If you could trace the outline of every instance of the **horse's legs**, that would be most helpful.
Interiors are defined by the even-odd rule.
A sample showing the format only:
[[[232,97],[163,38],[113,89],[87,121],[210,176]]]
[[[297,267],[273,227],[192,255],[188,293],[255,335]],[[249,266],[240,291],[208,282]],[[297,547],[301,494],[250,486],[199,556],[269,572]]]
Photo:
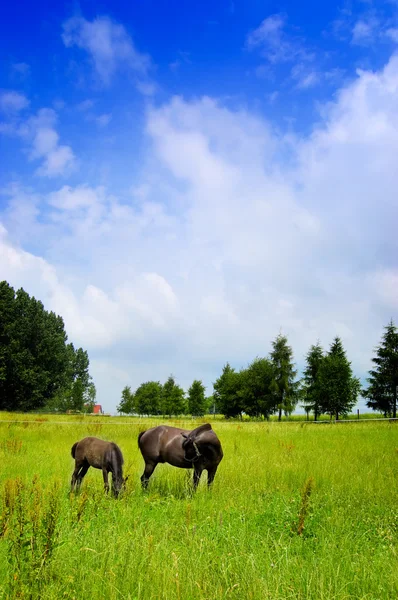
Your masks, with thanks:
[[[107,494],[109,491],[108,472],[107,468],[103,466],[102,470],[104,483],[104,489]]]
[[[141,483],[143,488],[145,489],[147,488],[149,479],[157,465],[157,463],[145,463],[145,467],[143,475],[141,477]]]
[[[210,488],[213,482],[217,471],[218,465],[214,467],[209,469],[208,470],[208,479],[207,484],[208,482],[208,488]]]
[[[203,470],[202,468],[198,468],[195,466],[194,465],[193,484],[194,490],[196,490],[200,480],[201,475]]]

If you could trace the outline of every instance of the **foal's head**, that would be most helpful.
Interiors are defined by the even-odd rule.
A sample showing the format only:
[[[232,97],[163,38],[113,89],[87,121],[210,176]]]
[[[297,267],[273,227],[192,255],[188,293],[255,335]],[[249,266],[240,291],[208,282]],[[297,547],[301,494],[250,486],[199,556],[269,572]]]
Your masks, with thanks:
[[[112,481],[113,487],[113,493],[115,497],[118,497],[120,493],[121,492],[125,490],[127,481],[129,476],[124,477],[121,474]]]

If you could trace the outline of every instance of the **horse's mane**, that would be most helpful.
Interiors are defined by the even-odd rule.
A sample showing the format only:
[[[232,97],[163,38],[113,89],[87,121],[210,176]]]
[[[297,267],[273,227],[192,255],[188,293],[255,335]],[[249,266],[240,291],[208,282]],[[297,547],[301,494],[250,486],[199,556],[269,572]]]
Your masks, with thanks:
[[[192,431],[190,432],[189,436],[191,437],[195,437],[201,433],[212,429],[211,424],[207,423],[198,427]]]
[[[112,448],[112,453],[115,456],[117,465],[118,471],[121,472],[124,461],[122,453],[120,449],[117,444],[112,442],[111,444]]]

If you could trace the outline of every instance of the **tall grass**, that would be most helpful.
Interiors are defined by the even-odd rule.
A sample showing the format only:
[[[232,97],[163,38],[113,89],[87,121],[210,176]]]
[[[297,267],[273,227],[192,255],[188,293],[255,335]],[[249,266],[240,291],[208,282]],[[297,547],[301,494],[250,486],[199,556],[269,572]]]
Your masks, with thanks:
[[[1,415],[0,430],[0,598],[75,598],[217,600],[222,598],[343,600],[348,598],[385,599],[398,597],[397,547],[398,521],[397,469],[398,465],[398,423],[359,423],[322,428],[310,423],[231,423],[215,420],[214,427],[223,444],[224,454],[212,491],[208,492],[203,480],[196,494],[192,493],[188,472],[165,465],[158,466],[145,493],[139,486],[144,463],[137,447],[137,432],[162,420],[98,418],[102,428],[92,429],[94,418],[68,417],[29,417],[28,423],[14,424],[10,415]],[[68,493],[73,464],[69,451],[74,442],[89,434],[115,441],[122,449],[129,478],[126,492],[118,501],[104,494],[101,472],[90,468],[79,494]],[[197,422],[189,420],[182,425],[192,429]]]

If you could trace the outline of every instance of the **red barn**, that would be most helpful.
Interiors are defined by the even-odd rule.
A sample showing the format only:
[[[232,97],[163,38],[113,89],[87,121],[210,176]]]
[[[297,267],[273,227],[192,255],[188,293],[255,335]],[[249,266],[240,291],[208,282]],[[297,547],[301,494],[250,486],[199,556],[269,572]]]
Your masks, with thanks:
[[[103,414],[102,407],[101,405],[97,404],[95,406],[94,404],[93,413],[96,414]]]

